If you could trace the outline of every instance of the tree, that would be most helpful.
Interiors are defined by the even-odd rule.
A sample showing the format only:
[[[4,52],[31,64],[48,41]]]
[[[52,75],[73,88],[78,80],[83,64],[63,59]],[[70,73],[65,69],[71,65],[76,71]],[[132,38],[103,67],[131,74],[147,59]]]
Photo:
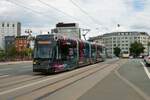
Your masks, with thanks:
[[[8,48],[7,55],[8,57],[12,57],[12,58],[16,56],[17,52],[16,47],[14,46],[10,46],[12,47]]]
[[[130,54],[131,54],[136,57],[140,55],[142,53],[143,53],[145,48],[143,47],[142,43],[136,41],[130,45]]]
[[[6,54],[5,54],[4,50],[0,50],[0,61],[4,61],[5,59]]]
[[[121,50],[119,47],[115,47],[114,50],[114,54],[118,57],[119,57]]]

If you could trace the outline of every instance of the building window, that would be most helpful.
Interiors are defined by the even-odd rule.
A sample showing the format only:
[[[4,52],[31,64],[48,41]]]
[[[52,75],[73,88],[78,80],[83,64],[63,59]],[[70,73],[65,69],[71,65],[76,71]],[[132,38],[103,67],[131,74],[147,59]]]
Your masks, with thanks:
[[[14,23],[13,25],[12,23],[12,27],[15,27]]]
[[[9,24],[7,24],[7,27],[9,27]]]
[[[4,23],[3,22],[2,27],[4,27]]]

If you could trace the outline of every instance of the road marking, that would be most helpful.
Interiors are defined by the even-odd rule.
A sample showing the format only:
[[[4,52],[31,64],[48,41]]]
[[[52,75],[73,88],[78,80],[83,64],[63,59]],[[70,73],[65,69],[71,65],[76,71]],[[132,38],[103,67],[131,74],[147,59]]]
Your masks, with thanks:
[[[3,75],[0,74],[0,78],[6,77],[10,75],[5,75],[1,74]]]
[[[16,68],[2,68],[4,69],[0,69],[0,71],[4,71],[18,69]],[[28,68],[33,68],[30,66],[25,66],[21,67],[17,67],[20,69],[17,70],[20,70]]]
[[[150,100],[149,98],[150,98],[147,94],[146,94],[140,89],[128,80],[121,75],[120,74],[118,71],[115,71],[115,74],[123,81],[132,88],[141,96],[146,100]]]
[[[142,64],[145,71],[149,79],[150,79],[150,74],[147,68],[143,62],[140,63]]]
[[[16,91],[24,88],[32,86],[45,82],[53,79],[57,78],[59,77],[52,77],[50,78],[36,82],[30,84],[24,85],[20,87],[15,88],[1,92],[0,91],[0,95],[2,95]]]
[[[10,93],[18,90],[32,86],[43,83],[44,82],[49,81],[53,79],[55,79],[61,77],[62,77],[62,75],[66,76],[71,73],[68,73],[70,72],[63,74],[59,74],[59,75],[54,77],[50,77],[46,79],[44,79],[40,81],[35,82],[21,86],[22,87],[17,87],[12,89],[1,92],[0,91],[0,95],[2,95]],[[78,72],[79,71],[80,73],[80,69],[76,70],[73,72]],[[93,66],[95,66],[95,65],[91,65],[91,67],[88,68],[91,68]],[[83,67],[86,68],[88,67]]]
[[[5,69],[0,69],[0,71],[11,70],[14,68],[3,68]]]
[[[2,95],[13,92],[18,90],[32,86],[39,84],[44,82],[49,81],[53,79],[55,79],[63,76],[60,74],[59,75],[59,76],[52,77],[45,79],[44,79],[40,81],[34,82],[30,84],[24,85],[20,87],[15,88],[1,92],[0,91],[0,95]],[[63,75],[67,75],[71,73],[66,73]]]

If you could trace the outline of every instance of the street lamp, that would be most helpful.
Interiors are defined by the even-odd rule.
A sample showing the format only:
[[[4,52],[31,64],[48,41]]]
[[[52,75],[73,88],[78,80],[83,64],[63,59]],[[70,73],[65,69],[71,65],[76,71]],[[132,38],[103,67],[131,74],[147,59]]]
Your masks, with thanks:
[[[32,39],[32,35],[30,34],[32,34],[32,30],[30,29],[26,29],[25,32],[26,33],[28,34],[28,40],[31,40]]]
[[[31,35],[32,31],[31,29],[26,29],[25,32],[26,33],[30,35]]]

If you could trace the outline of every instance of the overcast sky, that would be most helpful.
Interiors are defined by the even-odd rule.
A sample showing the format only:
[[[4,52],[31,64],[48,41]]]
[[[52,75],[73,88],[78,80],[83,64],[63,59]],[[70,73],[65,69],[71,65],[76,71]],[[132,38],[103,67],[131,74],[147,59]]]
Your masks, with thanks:
[[[3,21],[20,21],[22,24],[23,29],[30,28],[35,32],[42,30],[42,31],[46,30],[47,31],[54,27],[56,23],[61,22],[78,22],[81,28],[86,28],[91,29],[91,31],[88,35],[88,37],[90,36],[94,36],[102,34],[108,32],[116,31],[117,25],[117,24],[121,24],[120,30],[125,31],[143,31],[150,32],[150,0],[41,0],[42,2],[38,0],[0,0],[0,19]]]

